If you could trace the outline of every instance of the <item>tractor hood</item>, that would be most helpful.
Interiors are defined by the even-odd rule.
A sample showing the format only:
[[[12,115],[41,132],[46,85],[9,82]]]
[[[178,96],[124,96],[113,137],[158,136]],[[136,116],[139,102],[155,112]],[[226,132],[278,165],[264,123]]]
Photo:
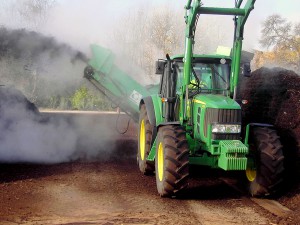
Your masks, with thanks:
[[[230,98],[222,95],[205,94],[201,94],[194,97],[193,102],[196,103],[201,104],[201,107],[206,108],[213,108],[232,109],[241,109],[240,105],[237,102]]]

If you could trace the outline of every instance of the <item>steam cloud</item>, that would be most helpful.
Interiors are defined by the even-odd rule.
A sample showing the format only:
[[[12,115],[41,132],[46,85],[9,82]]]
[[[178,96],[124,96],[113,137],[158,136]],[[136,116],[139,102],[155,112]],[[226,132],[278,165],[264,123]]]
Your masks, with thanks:
[[[111,149],[114,142],[110,140],[115,131],[108,127],[112,127],[109,121],[98,121],[98,123],[92,122],[85,117],[75,116],[57,116],[53,115],[49,116],[39,112],[35,105],[26,99],[31,95],[30,91],[33,87],[32,81],[37,83],[35,96],[42,99],[53,94],[64,94],[70,89],[78,86],[84,81],[82,77],[83,69],[86,65],[87,57],[82,53],[65,44],[58,43],[53,37],[46,37],[36,32],[30,32],[24,29],[12,30],[2,27],[0,30],[0,63],[1,69],[0,73],[1,85],[6,85],[0,87],[0,162],[22,162],[51,163],[64,162],[72,160],[97,158],[101,152],[101,159],[108,157],[107,150],[109,144]]]
[[[87,58],[82,52],[77,51],[65,44],[58,43],[54,38],[44,36],[36,32],[28,31],[24,29],[12,30],[2,27],[0,30],[0,62],[1,70],[0,74],[1,84],[4,85],[13,86],[22,91],[28,98],[33,99],[37,96],[42,99],[52,95],[62,95],[73,89],[83,82],[82,75],[82,71],[86,64]]]
[[[111,122],[101,122],[96,124],[90,119],[84,117],[56,116],[50,116],[39,113],[36,107],[25,98],[20,91],[12,88],[0,87],[0,139],[1,143],[0,148],[0,162],[24,162],[47,163],[54,163],[70,161],[84,158],[89,160],[97,157],[101,154],[101,159],[108,157],[108,150],[113,148],[113,143],[110,139],[114,131],[108,128]]]
[[[70,129],[65,121],[54,121],[50,120],[46,122],[39,121],[42,119],[38,113],[34,109],[21,93],[14,89],[1,87],[1,112],[0,110],[1,118],[0,123],[1,131],[0,140],[1,138],[0,155],[1,161],[16,162],[20,161],[31,162],[57,162],[66,158],[71,153],[65,150],[75,149],[76,145],[76,134]]]

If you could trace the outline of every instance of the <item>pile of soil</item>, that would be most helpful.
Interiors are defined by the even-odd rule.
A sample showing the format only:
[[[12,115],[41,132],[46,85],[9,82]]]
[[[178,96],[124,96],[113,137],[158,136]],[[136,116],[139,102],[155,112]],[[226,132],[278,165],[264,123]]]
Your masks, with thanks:
[[[273,124],[279,132],[282,141],[289,154],[299,155],[300,137],[300,76],[293,71],[280,68],[273,68],[271,69],[263,67],[253,72],[250,78],[242,80],[240,88],[241,99],[248,100],[247,104],[242,105],[244,124],[252,122]]]
[[[243,120],[244,124],[253,123],[266,123],[273,124],[276,128],[280,136],[283,147],[285,159],[286,180],[285,184],[285,193],[278,200],[293,210],[296,210],[296,213],[300,213],[300,76],[293,71],[280,68],[263,68],[253,71],[250,78],[243,78],[240,87],[240,98],[249,102],[246,104],[242,105]]]
[[[17,123],[19,119],[24,119],[37,120],[41,119],[41,116],[38,109],[35,105],[35,104],[31,102],[26,98],[22,92],[12,87],[0,86],[0,126],[1,130],[5,131],[5,129],[7,129],[11,123]]]
[[[70,45],[60,43],[52,37],[48,37],[41,34],[33,31],[29,31],[25,29],[16,29],[14,30],[3,27],[0,27],[0,59],[5,58],[12,57],[19,60],[31,58],[36,61],[45,54],[50,54],[51,58],[55,58],[59,57],[63,54],[69,54],[71,63],[79,60],[87,63],[87,57],[81,52],[74,49]]]
[[[22,92],[12,87],[0,86],[0,113],[2,109],[3,111],[3,107],[7,106],[6,107],[19,105],[27,110],[34,112],[36,114],[40,113],[39,112],[37,107],[31,102],[26,98]]]

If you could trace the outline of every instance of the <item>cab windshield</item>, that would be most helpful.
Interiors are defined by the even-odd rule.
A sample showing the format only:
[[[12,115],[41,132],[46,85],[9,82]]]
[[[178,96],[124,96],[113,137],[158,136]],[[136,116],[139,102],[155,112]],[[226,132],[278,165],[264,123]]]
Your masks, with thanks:
[[[191,73],[190,84],[188,85],[188,89],[195,94],[202,93],[207,93],[222,94],[227,95],[227,91],[229,90],[229,65],[227,64],[206,63],[200,63],[196,62],[198,63],[193,63],[193,65]],[[183,80],[183,63],[179,62],[177,68],[177,91],[180,91],[180,87],[182,86]]]

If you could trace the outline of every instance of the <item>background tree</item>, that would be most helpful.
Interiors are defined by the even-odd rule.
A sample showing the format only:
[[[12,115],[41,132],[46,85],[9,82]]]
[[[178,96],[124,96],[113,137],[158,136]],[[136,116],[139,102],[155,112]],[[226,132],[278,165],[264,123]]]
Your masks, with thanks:
[[[269,16],[263,23],[263,27],[261,33],[260,45],[269,49],[271,48],[271,52],[264,54],[260,52],[260,63],[263,64],[272,63],[284,67],[295,70],[296,72],[300,72],[300,23],[294,24],[294,25],[290,22],[289,22],[284,18],[277,14]]]
[[[171,55],[184,53],[185,31],[184,10],[171,7],[168,5],[162,5],[155,7],[147,5],[141,7],[136,10],[132,10],[129,14],[122,18],[114,30],[112,37],[113,43],[111,48],[114,48],[117,55],[123,55],[127,59],[126,63],[130,64],[134,67],[139,67],[143,71],[145,75],[153,75],[155,71],[154,62],[158,59],[164,58],[167,53]],[[216,51],[218,45],[232,46],[232,38],[228,38],[228,36],[223,34],[228,33],[228,27],[224,26],[224,22],[222,19],[214,19],[202,16],[199,20],[199,25],[195,36],[196,42],[194,50],[195,53],[212,53]],[[230,25],[233,25],[230,19]],[[222,28],[220,24],[223,24]]]
[[[141,7],[122,18],[112,34],[113,44],[112,48],[116,49],[116,53],[119,55],[126,56],[127,62],[133,66],[141,68],[145,74],[150,75],[154,74],[154,62],[159,58],[163,58],[167,52],[171,55],[175,53],[178,48],[183,44],[181,44],[184,39],[183,32],[181,32],[182,28],[182,23],[180,23],[176,15],[180,13],[176,9],[172,9],[168,7],[161,7],[141,6]]]
[[[9,18],[10,27],[15,28],[20,28],[20,27],[36,31],[47,22],[49,14],[52,8],[56,7],[57,1],[55,0],[7,0],[5,1],[1,1],[0,6],[0,16],[7,17]]]

